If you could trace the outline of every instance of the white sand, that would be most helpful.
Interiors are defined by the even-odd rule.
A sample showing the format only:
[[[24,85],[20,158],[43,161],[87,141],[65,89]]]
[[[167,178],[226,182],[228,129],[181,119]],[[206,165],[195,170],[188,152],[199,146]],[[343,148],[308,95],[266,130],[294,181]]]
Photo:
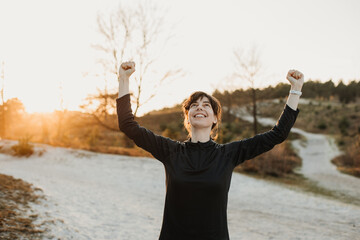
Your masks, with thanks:
[[[164,169],[161,163],[156,160],[147,158],[135,158],[117,155],[93,153],[85,151],[51,147],[42,145],[46,150],[45,155],[26,158],[17,158],[6,155],[0,154],[0,172],[21,178],[43,189],[48,200],[45,205],[37,206],[38,210],[44,214],[44,218],[53,218],[57,224],[51,228],[54,237],[62,239],[119,239],[124,240],[157,239],[160,231],[165,193],[165,180]],[[229,195],[228,211],[229,229],[231,239],[326,239],[360,239],[360,207],[285,188],[269,182],[248,177],[234,172]]]

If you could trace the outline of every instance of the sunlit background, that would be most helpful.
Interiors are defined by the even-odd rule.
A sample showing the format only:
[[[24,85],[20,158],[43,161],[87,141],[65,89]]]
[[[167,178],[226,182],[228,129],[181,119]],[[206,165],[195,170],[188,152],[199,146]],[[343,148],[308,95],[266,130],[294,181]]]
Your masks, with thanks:
[[[121,120],[115,113],[118,82],[116,73],[121,61],[114,63],[116,59],[136,61],[136,70],[130,79],[132,95],[137,95],[135,82],[143,76],[140,103],[153,94],[153,98],[137,110],[137,104],[131,105],[138,124],[158,135],[175,140],[153,138],[167,145],[190,140],[184,125],[184,115],[178,105],[194,91],[201,90],[214,95],[221,101],[223,112],[220,125],[217,130],[216,147],[223,146],[225,150],[240,143],[250,148],[238,150],[238,163],[250,156],[255,158],[236,167],[232,176],[226,167],[232,182],[229,197],[228,219],[230,236],[245,239],[359,239],[360,207],[360,0],[74,0],[0,0],[0,190],[0,214],[1,224],[0,239],[84,239],[156,239],[161,229],[168,176],[166,160],[171,159],[173,153],[151,155],[152,142],[141,143],[134,124],[127,116]],[[291,86],[285,78],[288,70],[296,68],[305,74],[298,116],[293,110],[283,108]],[[251,75],[246,68],[253,68],[248,60],[241,69],[234,53],[250,53],[255,47],[259,56],[254,65],[259,68],[252,85],[245,76]],[[263,144],[259,141],[252,147],[248,144],[256,134],[269,137],[266,142],[287,138],[269,151],[255,157]],[[124,26],[135,25],[128,30],[131,35],[122,56],[123,40]],[[191,175],[202,174],[206,163],[191,164]],[[280,115],[289,123],[286,128],[271,128]],[[120,28],[110,31],[99,31],[99,20],[105,30],[112,23]],[[275,133],[290,127],[290,134],[279,136]],[[222,159],[234,167],[229,154]],[[159,85],[159,80],[165,73],[166,81]],[[143,36],[149,37],[145,45],[141,41]],[[155,156],[163,162],[151,160]],[[147,74],[142,74],[148,64]],[[177,72],[166,76],[168,71]]]
[[[173,33],[153,68],[181,68],[184,74],[169,84],[162,86],[156,96],[139,110],[140,115],[151,110],[173,105],[180,102],[192,92],[198,90],[211,92],[218,88],[223,89],[227,87],[221,83],[232,75],[234,67],[233,52],[235,48],[248,49],[256,45],[260,51],[264,71],[257,87],[263,87],[285,81],[287,70],[294,68],[301,70],[307,79],[326,81],[332,79],[336,84],[342,79],[344,83],[360,79],[360,14],[360,2],[355,0],[337,1],[322,0],[314,1],[307,0],[297,1],[280,0],[274,1],[259,0],[253,1],[236,1],[224,0],[214,1],[164,0],[155,2],[167,11],[165,25]],[[120,5],[125,6],[135,5],[136,1],[101,0],[85,1],[51,1],[1,0],[0,5],[0,63],[4,62],[4,100],[17,97],[24,103],[27,112],[49,112],[62,108],[77,110],[87,96],[103,88],[104,83],[98,63],[99,53],[91,46],[100,42],[101,38],[96,22],[98,13],[106,14]],[[232,86],[246,88],[248,83],[237,81]],[[146,92],[152,92],[151,79],[147,78]],[[117,83],[114,79],[108,83],[110,89],[116,89]],[[63,97],[63,104],[59,101]]]

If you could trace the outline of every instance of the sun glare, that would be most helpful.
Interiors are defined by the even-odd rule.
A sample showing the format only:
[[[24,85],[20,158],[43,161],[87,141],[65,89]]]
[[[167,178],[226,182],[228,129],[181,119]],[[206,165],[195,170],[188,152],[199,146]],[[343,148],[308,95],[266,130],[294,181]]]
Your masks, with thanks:
[[[50,113],[60,109],[58,103],[47,100],[45,102],[44,99],[36,98],[26,98],[26,100],[24,101],[22,101],[24,105],[25,109],[26,112],[31,113]]]

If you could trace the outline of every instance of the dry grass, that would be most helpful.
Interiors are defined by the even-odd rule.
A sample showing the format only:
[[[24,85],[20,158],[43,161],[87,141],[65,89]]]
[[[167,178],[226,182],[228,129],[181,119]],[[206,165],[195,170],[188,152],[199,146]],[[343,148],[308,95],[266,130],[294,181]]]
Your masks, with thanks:
[[[34,223],[38,217],[37,214],[30,214],[31,210],[29,203],[38,203],[39,199],[44,197],[40,194],[41,190],[33,187],[31,184],[25,182],[20,179],[16,179],[7,175],[0,174],[0,239],[38,239],[42,237],[44,230],[41,226]]]
[[[337,166],[338,170],[344,172],[344,173],[360,177],[360,133],[354,140],[347,148],[344,154],[333,159],[332,162],[333,163]]]
[[[30,138],[26,138],[28,137],[24,138],[23,138],[18,141],[18,144],[12,146],[11,148],[14,152],[14,155],[17,156],[24,156],[28,157],[32,155],[34,152],[34,147],[33,145],[29,143]]]

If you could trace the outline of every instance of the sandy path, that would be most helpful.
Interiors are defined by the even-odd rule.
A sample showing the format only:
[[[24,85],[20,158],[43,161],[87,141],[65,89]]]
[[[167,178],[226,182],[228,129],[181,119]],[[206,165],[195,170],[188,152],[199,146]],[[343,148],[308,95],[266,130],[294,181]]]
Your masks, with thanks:
[[[307,144],[299,140],[292,141],[293,147],[299,151],[299,155],[302,159],[302,167],[298,169],[298,172],[302,174],[307,178],[315,182],[317,185],[334,192],[335,195],[352,198],[356,200],[357,204],[360,204],[360,179],[352,176],[340,173],[336,168],[336,166],[331,163],[331,159],[341,154],[333,138],[322,134],[309,133],[297,128],[292,128],[291,131],[303,135],[307,140]],[[253,121],[253,119],[243,108],[236,111],[236,116],[248,121]],[[270,118],[258,118],[260,124],[274,126],[277,120]]]
[[[152,240],[157,239],[160,231],[165,193],[165,176],[162,164],[156,160],[147,158],[134,158],[116,155],[94,153],[83,151],[43,146],[47,152],[40,157],[36,156],[19,159],[6,155],[0,154],[0,172],[26,180],[43,189],[48,199],[45,205],[38,206],[39,211],[55,220],[56,225],[52,229],[53,236],[62,239],[113,239],[130,240],[147,239]],[[243,239],[315,239],[319,240],[338,239],[356,239],[360,234],[360,207],[321,197],[285,188],[269,182],[248,177],[234,172],[229,195],[228,211],[229,229],[230,235],[232,240]]]
[[[320,186],[345,196],[350,196],[356,199],[360,202],[360,179],[349,175],[343,174],[337,170],[335,165],[330,162],[333,158],[341,154],[336,145],[333,138],[320,134],[316,134],[308,133],[299,129],[294,129],[294,132],[301,134],[307,138],[307,143],[303,145],[300,140],[293,141],[293,146],[299,150],[299,154],[303,160],[303,165],[300,171],[306,177],[316,182]]]

